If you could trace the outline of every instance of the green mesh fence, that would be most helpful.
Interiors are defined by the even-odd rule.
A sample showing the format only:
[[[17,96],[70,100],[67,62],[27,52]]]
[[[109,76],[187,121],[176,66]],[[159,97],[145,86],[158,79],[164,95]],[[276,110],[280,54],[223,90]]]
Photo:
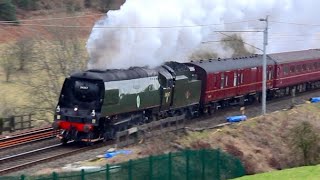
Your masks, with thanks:
[[[180,180],[178,179],[187,180],[193,180],[197,179],[201,180],[214,179],[229,179],[239,177],[245,175],[245,170],[239,159],[232,156],[219,150],[200,150],[196,151],[186,150],[181,152],[172,153],[156,156],[148,156],[150,157],[135,160],[131,160],[127,162],[113,165],[107,165],[99,170],[89,171],[81,170],[80,172],[58,173],[52,173],[51,175],[35,176],[7,177],[2,177],[1,179],[44,180],[88,180],[94,179],[117,180]]]

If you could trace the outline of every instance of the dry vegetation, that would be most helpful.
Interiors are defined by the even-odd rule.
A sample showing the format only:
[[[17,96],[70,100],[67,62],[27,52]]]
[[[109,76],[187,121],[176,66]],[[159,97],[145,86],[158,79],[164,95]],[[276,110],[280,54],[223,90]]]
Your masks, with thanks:
[[[201,132],[189,132],[177,134],[171,133],[165,133],[159,137],[152,138],[138,144],[124,148],[133,151],[128,155],[119,155],[109,159],[100,158],[96,158],[85,161],[74,163],[78,166],[101,166],[128,161],[130,159],[134,159],[146,157],[150,155],[157,155],[165,153],[178,151],[187,148],[191,149],[214,148],[218,148],[240,158],[245,167],[248,174],[252,174],[287,168],[300,166],[305,164],[302,150],[295,147],[292,143],[294,137],[300,137],[291,134],[293,129],[303,122],[309,122],[317,132],[320,130],[320,104],[305,104],[290,110],[275,112],[267,115],[250,119],[244,122],[238,123],[218,129],[208,130]],[[58,168],[49,170],[46,167],[45,171],[39,171],[39,173],[44,173],[53,171],[60,172],[65,170]],[[312,163],[319,163],[319,158],[318,160]]]
[[[245,167],[248,174],[252,174],[300,166],[305,164],[302,150],[295,147],[292,143],[294,138],[301,137],[292,134],[292,130],[303,122],[309,122],[317,132],[320,130],[320,104],[305,104],[290,110],[275,112],[267,115],[250,119],[244,122],[238,123],[218,129],[208,130],[201,132],[188,132],[180,134],[166,133],[159,137],[153,138],[137,145],[130,146],[125,148],[131,150],[133,154],[125,155],[121,155],[108,159],[94,159],[77,163],[82,166],[103,166],[108,163],[111,164],[123,162],[132,159],[142,158],[151,155],[156,155],[176,151],[187,148],[191,149],[214,148],[219,148],[241,159]],[[319,158],[318,160],[312,163],[319,163]],[[53,169],[56,171],[61,171],[61,169]],[[311,155],[316,155],[318,151],[316,153]]]
[[[0,92],[2,96],[0,98],[0,117],[29,113],[37,113],[35,119],[48,121],[52,120],[52,113],[56,105],[59,93],[61,89],[64,78],[73,72],[85,69],[88,58],[85,45],[87,39],[95,22],[106,12],[111,9],[118,9],[126,0],[89,0],[80,0],[72,1],[68,0],[60,1],[54,0],[50,1],[42,0],[33,1],[22,1],[28,4],[19,4],[20,1],[14,1],[17,9],[17,18],[21,21],[19,25],[1,25],[0,32]]]
[[[95,8],[101,0],[93,1],[85,5],[86,0],[68,1],[47,1],[37,0],[34,7],[25,9],[17,7],[17,15],[19,20],[28,20],[16,26],[8,25],[1,25],[0,32],[0,92],[2,96],[0,98],[0,117],[30,113],[36,113],[35,119],[49,121],[53,119],[52,113],[56,105],[64,78],[73,72],[85,69],[87,59],[88,59],[85,47],[85,43],[90,33],[95,21],[101,17],[102,13]],[[54,27],[55,25],[60,26],[84,26],[83,28],[61,27]],[[60,18],[58,17],[70,17],[72,16],[76,18]],[[84,6],[91,6],[87,10]],[[50,19],[45,21],[40,19]]]
[[[52,39],[45,39],[38,37],[21,38],[14,42],[9,44],[2,44],[2,48],[0,60],[1,65],[0,82],[0,90],[3,95],[0,101],[0,105],[3,110],[0,115],[5,116],[29,113],[35,113],[38,120],[50,121],[53,117],[52,113],[56,105],[57,101],[62,85],[64,78],[73,72],[83,70],[86,66],[87,56],[85,48],[85,40],[78,37],[81,32],[76,30],[64,30],[63,33],[59,29],[50,27],[46,30]]]
[[[299,166],[304,164],[303,153],[292,145],[293,139],[298,137],[293,135],[291,130],[303,121],[309,122],[318,132],[320,129],[320,112],[319,114],[320,106],[318,105],[309,104],[286,111],[276,112],[267,116],[257,117],[241,123],[215,130],[200,132],[189,132],[187,136],[177,141],[181,146],[196,149],[205,147],[214,148],[220,148],[240,158],[244,164],[248,174],[268,171],[276,169],[281,169]]]

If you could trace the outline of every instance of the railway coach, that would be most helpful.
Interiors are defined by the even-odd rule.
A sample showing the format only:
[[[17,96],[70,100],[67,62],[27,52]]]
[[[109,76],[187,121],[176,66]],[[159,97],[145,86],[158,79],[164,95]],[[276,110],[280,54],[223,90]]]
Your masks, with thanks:
[[[268,93],[272,96],[279,97],[292,94],[296,92],[302,92],[320,87],[320,49],[311,49],[308,50],[289,52],[269,54],[270,58],[275,61],[276,68],[275,66],[276,73],[275,75],[273,89]]]
[[[199,61],[188,63],[188,65],[193,66],[196,70],[196,72],[202,82],[201,101],[200,103],[204,112],[212,113],[214,110],[236,104],[243,105],[251,103],[260,97],[262,86],[262,55],[251,55],[251,56],[232,58]],[[275,72],[275,63],[269,56],[267,59],[267,88],[272,89],[274,85],[273,80]]]

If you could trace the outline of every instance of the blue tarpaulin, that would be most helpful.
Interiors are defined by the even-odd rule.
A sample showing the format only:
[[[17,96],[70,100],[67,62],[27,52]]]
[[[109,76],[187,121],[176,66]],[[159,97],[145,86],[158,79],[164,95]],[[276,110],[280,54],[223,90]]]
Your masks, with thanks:
[[[129,150],[118,150],[111,152],[107,152],[104,157],[107,158],[111,158],[117,155],[121,154],[125,154],[126,155],[131,154],[131,151]]]
[[[320,102],[320,97],[312,97],[311,99],[310,97],[310,102],[313,103],[315,103]]]
[[[241,116],[230,116],[225,119],[229,122],[238,122],[246,120],[248,118],[244,115],[239,115]]]

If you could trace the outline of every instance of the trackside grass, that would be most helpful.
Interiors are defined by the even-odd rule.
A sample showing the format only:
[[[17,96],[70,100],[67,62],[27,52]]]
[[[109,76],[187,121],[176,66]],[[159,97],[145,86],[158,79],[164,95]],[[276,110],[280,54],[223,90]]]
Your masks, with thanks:
[[[266,173],[259,174],[241,177],[242,178],[237,178],[234,180],[319,180],[320,178],[320,165],[315,165],[317,166],[307,166],[289,169],[278,171],[274,171]]]

